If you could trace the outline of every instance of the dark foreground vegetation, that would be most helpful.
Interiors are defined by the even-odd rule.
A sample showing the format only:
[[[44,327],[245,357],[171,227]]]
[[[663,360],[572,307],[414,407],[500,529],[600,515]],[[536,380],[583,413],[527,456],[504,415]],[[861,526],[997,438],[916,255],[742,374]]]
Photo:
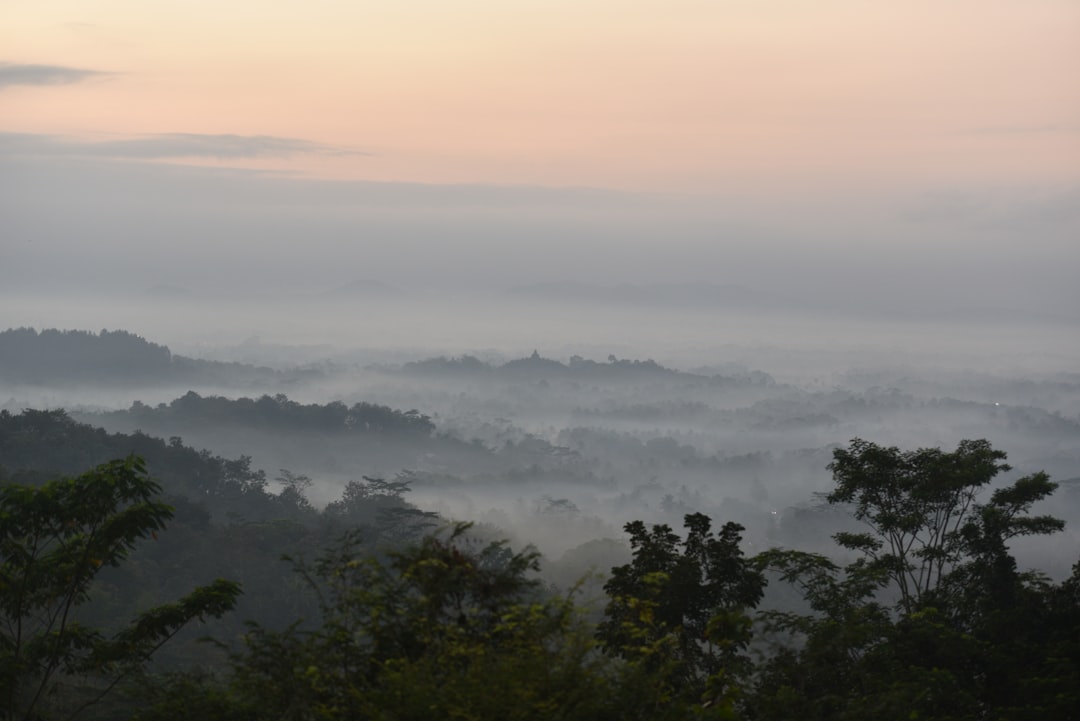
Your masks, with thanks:
[[[449,524],[408,504],[406,480],[367,478],[349,483],[340,499],[319,510],[306,500],[307,477],[283,471],[276,488],[244,458],[229,460],[141,434],[111,434],[73,421],[60,410],[0,414],[0,718],[275,719],[1072,719],[1080,706],[1080,565],[1061,583],[1017,566],[1009,543],[1020,536],[1054,534],[1064,523],[1032,511],[1056,489],[1042,472],[1000,484],[1006,456],[985,441],[964,441],[954,450],[888,448],[857,439],[834,453],[828,507],[847,509],[865,530],[836,533],[837,553],[827,556],[791,548],[745,555],[742,526],[688,513],[681,533],[664,524],[627,523],[633,560],[610,570],[599,607],[583,605],[574,591],[557,591],[538,580],[539,555],[509,547],[465,524]]]

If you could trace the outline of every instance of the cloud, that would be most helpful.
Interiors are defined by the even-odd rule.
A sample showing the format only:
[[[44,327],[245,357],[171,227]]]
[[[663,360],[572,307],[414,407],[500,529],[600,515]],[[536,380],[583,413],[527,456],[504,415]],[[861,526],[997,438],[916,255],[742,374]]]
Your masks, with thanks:
[[[301,154],[336,155],[371,155],[364,152],[331,146],[301,139],[263,135],[249,136],[226,134],[215,135],[205,134],[171,133],[128,139],[81,144],[83,148],[93,154],[113,157],[153,159],[211,157],[226,158],[280,157]]]
[[[19,85],[44,86],[75,84],[91,78],[108,76],[112,73],[54,65],[32,64],[21,64],[0,62],[0,88]]]
[[[779,194],[762,202],[709,196],[684,198],[593,189],[368,182],[291,177],[225,168],[62,154],[53,147],[52,154],[10,153],[0,160],[0,291],[140,288],[160,283],[255,297],[271,288],[333,288],[362,275],[419,293],[466,288],[470,291],[556,280],[644,284],[703,282],[742,285],[766,292],[837,307],[866,309],[997,306],[1052,313],[1080,306],[1075,279],[1078,187],[952,187],[918,197],[872,196],[873,207],[856,207],[848,190],[820,210]],[[0,134],[0,155],[8,144],[55,146],[55,138]],[[895,215],[901,203],[932,218],[918,226]],[[418,338],[407,323],[398,327],[393,337]],[[0,303],[0,315],[14,305]]]
[[[293,138],[257,135],[169,133],[113,140],[95,141],[80,140],[49,135],[18,133],[0,133],[0,152],[15,154],[82,156],[121,159],[161,160],[187,158],[240,158],[283,157],[306,154],[342,156],[351,155],[372,155],[370,153]]]

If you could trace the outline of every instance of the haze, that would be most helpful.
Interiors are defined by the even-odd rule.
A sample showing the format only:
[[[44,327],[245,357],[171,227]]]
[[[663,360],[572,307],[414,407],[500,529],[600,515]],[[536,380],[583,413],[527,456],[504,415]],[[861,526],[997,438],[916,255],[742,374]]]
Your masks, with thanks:
[[[338,2],[170,4],[167,12],[135,2],[10,4],[0,11],[0,146],[1,288],[31,294],[114,293],[173,285],[203,296],[326,291],[361,279],[375,279],[418,293],[428,289],[498,289],[538,282],[735,284],[815,302],[899,311],[983,307],[1076,317],[1076,237],[1080,236],[1080,96],[1071,71],[1080,64],[1080,7],[1061,0],[885,3],[771,1],[713,3],[395,3],[392,8]],[[8,302],[5,322],[23,323]]]
[[[823,450],[877,427],[886,443],[954,444],[961,429],[1005,435],[1027,462],[1075,476],[1076,451],[1064,441],[1078,416],[1075,374],[1080,362],[1080,89],[1080,5],[1067,0],[915,2],[765,0],[713,2],[465,2],[143,3],[9,2],[0,14],[0,328],[125,329],[193,358],[266,365],[281,373],[320,370],[318,382],[65,385],[19,381],[0,387],[4,407],[61,406],[97,411],[168,402],[190,390],[235,396],[286,391],[306,402],[371,400],[430,413],[461,441],[501,413],[513,429],[561,447],[581,423],[649,439],[687,440],[701,457],[815,449],[806,484],[784,471],[764,491],[786,503],[821,488]],[[803,412],[775,398],[725,398],[701,411],[691,390],[667,395],[628,387],[575,404],[577,390],[561,388],[558,402],[532,397],[543,376],[482,388],[387,377],[386,368],[443,355],[472,354],[498,365],[534,351],[553,360],[654,359],[671,370],[765,374],[816,410],[831,406],[830,388],[861,396],[877,385],[911,393],[912,403],[956,402],[1035,408],[1041,420],[989,415],[953,428],[949,413],[929,423],[906,411],[892,420],[840,419],[791,436],[733,420],[737,433],[692,429],[746,403],[780,403],[768,416]],[[626,429],[610,418],[642,394],[649,404],[692,404],[655,427]],[[327,474],[315,497],[332,499],[346,479],[372,469],[312,469]],[[237,443],[214,452],[251,453],[272,474],[282,457]],[[1044,422],[1063,433],[1039,444],[1034,429]]]

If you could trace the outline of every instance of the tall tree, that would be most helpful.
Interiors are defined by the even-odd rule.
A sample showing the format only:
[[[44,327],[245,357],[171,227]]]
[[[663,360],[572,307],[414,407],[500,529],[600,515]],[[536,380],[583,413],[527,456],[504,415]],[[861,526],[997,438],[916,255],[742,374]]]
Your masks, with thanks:
[[[933,449],[902,451],[855,439],[848,449],[836,450],[831,468],[837,485],[827,498],[830,503],[850,504],[855,516],[869,525],[869,533],[836,533],[837,543],[860,556],[843,569],[821,555],[775,549],[758,556],[755,562],[797,585],[814,613],[808,615],[772,611],[761,615],[766,626],[793,635],[793,643],[771,657],[761,669],[747,711],[752,718],[860,719],[1074,718],[1062,712],[1075,702],[1080,669],[1076,648],[1077,617],[1073,580],[1055,589],[1038,572],[1020,572],[1007,544],[1016,536],[1054,533],[1065,525],[1058,518],[1030,515],[1033,505],[1049,496],[1056,487],[1043,472],[1027,475],[980,498],[980,494],[998,473],[1009,470],[1002,453],[983,440],[961,442],[954,453]],[[880,591],[894,589],[892,598]]]
[[[1034,504],[1050,495],[1056,487],[1043,472],[1027,476],[994,493],[987,504],[978,503],[978,495],[999,473],[1011,470],[1004,452],[993,449],[987,440],[963,440],[952,453],[929,447],[907,452],[855,438],[848,449],[836,449],[830,468],[837,486],[827,496],[828,503],[851,504],[855,517],[870,527],[870,533],[840,533],[833,536],[841,546],[859,552],[886,571],[897,587],[903,609],[909,613],[948,584],[949,574],[968,561],[979,559],[983,565],[1003,562],[1006,541],[1017,535],[1054,533],[1065,526],[1061,520],[1026,515]]]
[[[606,650],[631,661],[641,661],[642,650],[647,650],[658,669],[662,668],[675,693],[703,694],[711,677],[724,673],[730,681],[749,665],[743,653],[750,639],[744,611],[754,608],[763,596],[764,578],[743,555],[739,546],[743,526],[727,522],[716,535],[712,530],[710,517],[696,512],[685,517],[686,536],[684,540],[667,525],[654,525],[650,530],[641,520],[627,524],[634,559],[628,564],[614,568],[604,590],[611,596],[597,634]]]

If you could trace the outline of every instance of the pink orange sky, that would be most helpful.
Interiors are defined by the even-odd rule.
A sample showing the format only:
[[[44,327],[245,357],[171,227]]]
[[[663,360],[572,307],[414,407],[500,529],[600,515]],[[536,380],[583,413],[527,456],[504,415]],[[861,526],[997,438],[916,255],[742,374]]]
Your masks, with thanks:
[[[278,169],[318,177],[391,181],[596,186],[626,189],[709,193],[749,187],[763,191],[883,185],[909,187],[1002,179],[1014,184],[1075,182],[1080,176],[1080,2],[1072,0],[675,0],[665,2],[564,0],[227,1],[41,0],[3,4],[0,15],[0,79],[0,132],[60,136],[99,143],[169,134],[267,136],[307,141],[308,148],[246,157],[171,157],[163,161]],[[13,79],[16,70],[34,65],[95,72],[42,82]]]

